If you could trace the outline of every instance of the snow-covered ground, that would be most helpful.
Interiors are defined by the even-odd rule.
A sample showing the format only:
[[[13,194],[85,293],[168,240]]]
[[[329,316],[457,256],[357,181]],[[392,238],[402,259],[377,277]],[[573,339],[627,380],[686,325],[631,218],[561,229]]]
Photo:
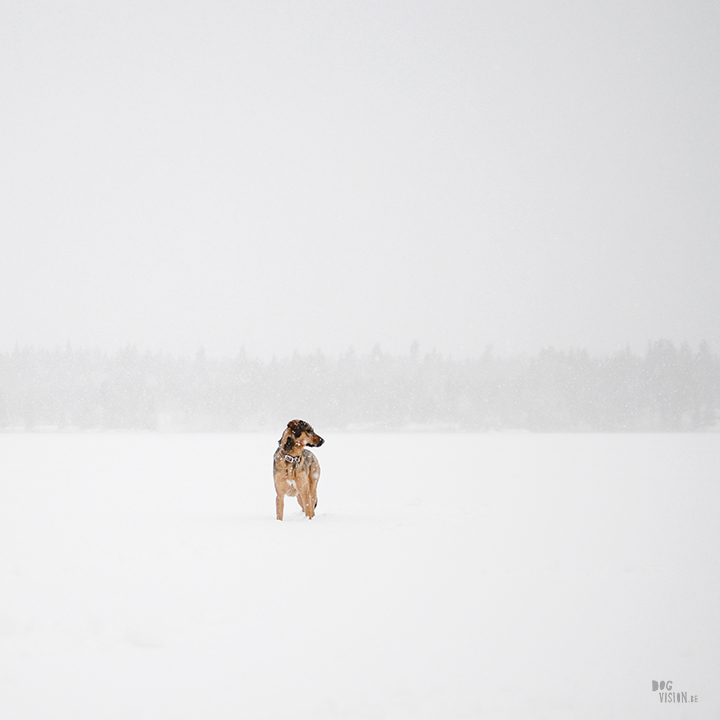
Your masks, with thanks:
[[[718,718],[720,706],[720,435],[329,434],[317,453],[322,467],[317,518],[307,522],[294,500],[287,500],[285,523],[276,522],[270,464],[281,429],[270,435],[26,435],[0,434],[0,717],[12,720],[173,720],[383,718],[629,718]],[[662,705],[651,681],[673,681],[673,691],[686,693],[687,704]]]

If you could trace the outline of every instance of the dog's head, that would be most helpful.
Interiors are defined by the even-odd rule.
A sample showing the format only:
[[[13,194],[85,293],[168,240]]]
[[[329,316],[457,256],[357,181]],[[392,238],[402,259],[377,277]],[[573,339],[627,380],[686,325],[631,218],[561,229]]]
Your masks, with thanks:
[[[283,448],[284,452],[289,453],[296,447],[302,448],[306,446],[315,447],[319,447],[324,444],[324,439],[315,433],[313,429],[307,422],[300,420],[292,420],[288,424],[278,444]]]

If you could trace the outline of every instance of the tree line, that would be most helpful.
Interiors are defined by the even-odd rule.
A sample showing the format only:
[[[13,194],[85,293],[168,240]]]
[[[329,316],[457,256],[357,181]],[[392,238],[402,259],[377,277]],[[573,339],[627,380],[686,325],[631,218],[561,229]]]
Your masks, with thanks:
[[[504,430],[557,431],[689,431],[715,427],[720,403],[720,358],[703,343],[696,350],[664,340],[651,343],[643,356],[627,350],[598,358],[585,352],[545,349],[536,354],[499,357],[489,347],[480,358],[458,360],[433,352],[421,354],[416,343],[406,354],[391,355],[378,348],[363,355],[350,350],[334,359],[319,352],[263,361],[242,353],[232,358],[210,358],[201,350],[192,358],[140,351],[130,346],[111,354],[91,350],[18,348],[0,356],[0,428],[6,430],[112,430],[227,431],[272,430],[298,416],[322,428],[341,430],[391,430],[424,429],[467,431]]]

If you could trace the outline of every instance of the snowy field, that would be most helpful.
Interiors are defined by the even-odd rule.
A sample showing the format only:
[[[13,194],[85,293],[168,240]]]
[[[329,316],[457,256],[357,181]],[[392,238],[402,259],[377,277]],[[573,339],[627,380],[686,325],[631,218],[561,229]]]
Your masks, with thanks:
[[[316,451],[322,467],[317,518],[307,522],[294,499],[287,499],[285,523],[275,521],[271,464],[281,427],[275,435],[2,434],[0,442],[0,716],[12,720],[178,720],[386,718],[706,719],[720,717],[720,435],[334,434],[318,429],[327,443]],[[688,703],[662,704],[651,681],[671,681]]]

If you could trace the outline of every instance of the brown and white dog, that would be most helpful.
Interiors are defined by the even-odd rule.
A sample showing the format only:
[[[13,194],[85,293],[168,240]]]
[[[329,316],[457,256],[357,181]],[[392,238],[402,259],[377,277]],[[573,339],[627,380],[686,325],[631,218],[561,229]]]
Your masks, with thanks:
[[[283,520],[284,502],[285,495],[297,498],[302,509],[308,518],[313,518],[317,504],[317,486],[320,474],[320,467],[316,456],[305,447],[319,447],[325,442],[306,421],[292,420],[288,424],[278,444],[278,448],[274,454],[273,470],[275,487],[277,496],[276,501],[277,520]]]

